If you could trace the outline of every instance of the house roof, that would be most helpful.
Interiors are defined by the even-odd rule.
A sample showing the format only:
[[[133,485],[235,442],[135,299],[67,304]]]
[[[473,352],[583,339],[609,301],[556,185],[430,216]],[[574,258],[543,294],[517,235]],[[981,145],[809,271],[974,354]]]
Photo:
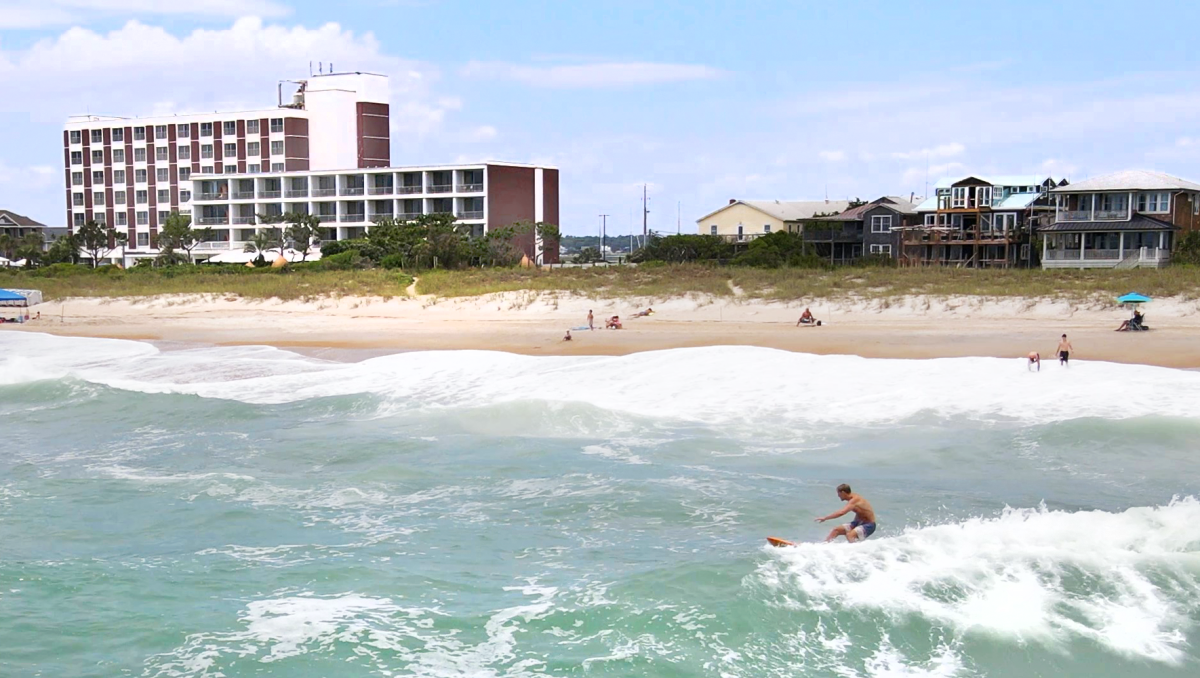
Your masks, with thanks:
[[[8,210],[0,209],[0,227],[15,227],[13,226],[41,228],[45,226],[43,224],[32,219]]]
[[[1112,221],[1058,222],[1038,228],[1038,232],[1081,232],[1104,231],[1149,231],[1180,230],[1176,225],[1141,214],[1135,214],[1130,221]]]
[[[937,196],[930,196],[914,207],[916,212],[920,212],[937,211]]]
[[[993,210],[1014,210],[1025,209],[1031,206],[1042,194],[1040,193],[1017,193],[1011,195],[1003,200],[1000,204],[992,207]]]
[[[736,200],[699,218],[696,223],[701,223],[710,217],[737,204],[743,204],[782,221],[793,221],[810,218],[819,213],[839,213],[845,211],[849,206],[849,200],[793,201],[768,200]]]
[[[1200,184],[1159,172],[1143,170],[1127,170],[1086,179],[1060,188],[1052,189],[1053,193],[1070,193],[1117,190],[1185,190],[1200,191]]]
[[[849,209],[830,219],[837,221],[856,221],[863,220],[866,212],[874,208],[883,207],[900,214],[915,214],[916,206],[904,199],[897,196],[884,196],[873,201]]]
[[[980,175],[976,174],[958,177],[942,178],[937,181],[934,188],[949,188],[967,179],[973,178],[978,179],[994,186],[1039,186],[1052,178],[1048,177],[1041,177],[1037,175]]]

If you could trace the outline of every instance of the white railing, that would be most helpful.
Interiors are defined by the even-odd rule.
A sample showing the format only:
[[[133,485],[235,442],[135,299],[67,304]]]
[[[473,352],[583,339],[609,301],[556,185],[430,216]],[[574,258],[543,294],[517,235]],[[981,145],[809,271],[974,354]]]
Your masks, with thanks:
[[[347,187],[342,189],[341,195],[346,196],[360,196],[364,194],[364,187]]]
[[[345,214],[339,215],[338,220],[340,222],[365,222],[365,214],[361,213],[353,213],[351,214]]]
[[[466,183],[459,185],[459,192],[483,192],[483,183]]]
[[[481,210],[474,210],[468,211],[464,210],[459,212],[458,218],[463,219],[480,219],[484,218],[484,212]]]
[[[221,216],[219,217],[201,217],[196,220],[199,225],[227,225],[230,219],[226,216]]]
[[[335,188],[313,188],[312,191],[312,197],[322,197],[335,196],[337,192]]]
[[[368,188],[368,193],[372,195],[387,195],[393,193],[393,188],[390,184],[386,186],[373,186]]]
[[[263,191],[259,191],[258,196],[261,199],[273,199],[278,198],[282,195],[280,190],[265,190]]]
[[[308,189],[289,189],[286,193],[286,198],[304,198],[308,197]]]
[[[413,186],[409,186],[401,186],[397,188],[397,194],[419,194],[423,192],[423,186],[419,185]]]
[[[453,188],[452,184],[442,184],[440,185],[433,185],[429,186],[428,193],[448,193],[452,192]]]
[[[232,198],[236,200],[249,200],[254,199],[255,196],[254,191],[236,191],[232,193]]]

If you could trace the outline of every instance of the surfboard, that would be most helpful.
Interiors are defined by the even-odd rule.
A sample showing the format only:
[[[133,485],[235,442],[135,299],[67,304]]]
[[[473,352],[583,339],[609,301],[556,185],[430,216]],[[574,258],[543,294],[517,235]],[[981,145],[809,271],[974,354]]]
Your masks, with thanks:
[[[791,546],[795,546],[795,543],[787,540],[775,537],[768,536],[767,540],[771,545],[776,547]]]

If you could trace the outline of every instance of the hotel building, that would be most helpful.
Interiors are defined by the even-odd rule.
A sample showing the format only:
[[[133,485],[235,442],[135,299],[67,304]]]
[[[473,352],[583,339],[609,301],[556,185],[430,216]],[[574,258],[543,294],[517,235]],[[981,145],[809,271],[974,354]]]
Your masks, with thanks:
[[[87,115],[70,117],[63,131],[67,224],[73,229],[92,219],[126,231],[128,244],[112,253],[111,260],[128,264],[159,254],[154,246],[160,225],[174,210],[192,217],[193,224],[214,229],[215,238],[195,250],[198,255],[241,249],[257,227],[257,215],[270,216],[290,211],[317,214],[325,224],[324,239],[360,237],[373,219],[388,216],[411,218],[421,214],[450,213],[470,224],[476,235],[518,221],[558,222],[558,170],[503,162],[404,168],[391,167],[387,76],[361,73],[314,75],[288,84],[296,91],[285,98],[283,81],[279,86],[277,107],[257,110],[131,118]],[[533,238],[521,245],[536,259],[540,246]],[[557,261],[557,247],[546,249],[545,262]]]

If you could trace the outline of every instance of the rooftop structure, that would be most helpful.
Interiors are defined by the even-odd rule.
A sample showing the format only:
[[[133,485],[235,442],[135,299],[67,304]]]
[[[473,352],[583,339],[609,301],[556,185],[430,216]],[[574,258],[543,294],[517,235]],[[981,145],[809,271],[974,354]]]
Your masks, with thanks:
[[[751,239],[780,230],[799,232],[801,222],[817,215],[831,215],[841,213],[850,206],[850,202],[845,200],[786,201],[782,200],[743,200],[731,199],[729,203],[697,220],[699,234],[720,236],[737,242]]]

